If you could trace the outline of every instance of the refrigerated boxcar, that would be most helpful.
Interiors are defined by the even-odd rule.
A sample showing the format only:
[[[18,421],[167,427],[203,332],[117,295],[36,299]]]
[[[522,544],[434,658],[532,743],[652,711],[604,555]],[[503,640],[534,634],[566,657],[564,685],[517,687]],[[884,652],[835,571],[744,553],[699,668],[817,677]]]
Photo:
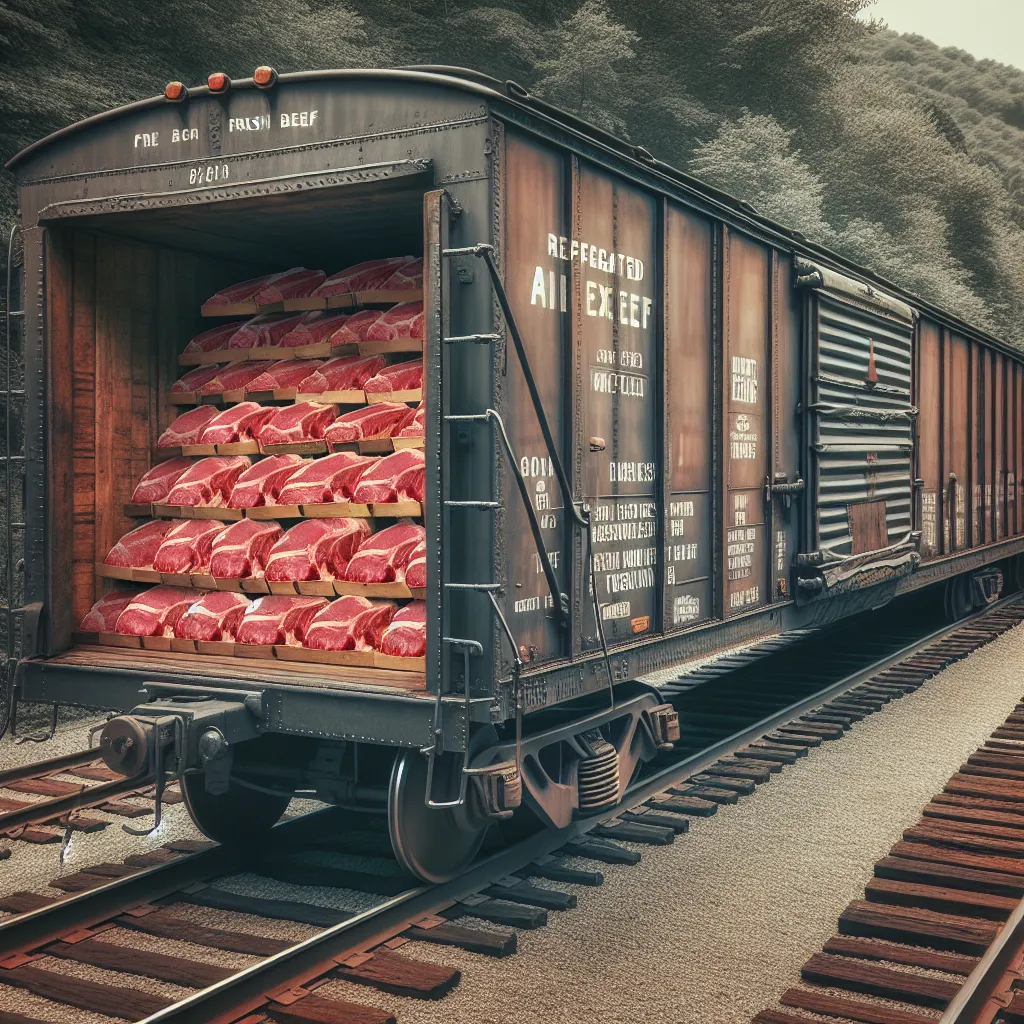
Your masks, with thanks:
[[[673,711],[644,676],[785,630],[833,621],[914,589],[941,583],[952,615],[993,598],[1024,550],[1021,423],[1024,377],[1017,352],[631,146],[538,101],[520,87],[452,68],[260,74],[167,94],[95,116],[32,145],[9,163],[20,183],[20,222],[13,237],[6,389],[7,666],[18,698],[117,709],[101,740],[108,764],[177,772],[198,827],[218,839],[250,836],[274,823],[294,792],[313,792],[332,803],[386,808],[399,862],[427,880],[449,876],[475,855],[488,825],[524,805],[552,828],[616,803],[639,764],[678,734]],[[155,441],[179,411],[170,392],[187,342],[205,327],[201,305],[224,285],[301,266],[332,274],[355,263],[404,254],[422,257],[425,494],[410,515],[426,529],[426,649],[421,661],[306,656],[294,637],[255,653],[227,643],[212,651],[145,637],[133,646],[78,628],[95,601],[111,590],[143,588],[103,573],[105,555],[132,526],[169,509],[130,507],[133,486],[163,455]]]

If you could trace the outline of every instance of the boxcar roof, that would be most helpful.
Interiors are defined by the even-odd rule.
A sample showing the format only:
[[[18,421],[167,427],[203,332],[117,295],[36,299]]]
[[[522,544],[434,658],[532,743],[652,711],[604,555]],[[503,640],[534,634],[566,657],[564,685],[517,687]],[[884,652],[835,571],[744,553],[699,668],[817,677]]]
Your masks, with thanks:
[[[554,124],[645,171],[652,186],[667,192],[681,192],[719,216],[771,238],[788,250],[797,251],[882,287],[961,332],[971,334],[1019,359],[1022,353],[1001,340],[909,292],[870,269],[853,262],[825,246],[807,239],[803,234],[759,213],[753,205],[722,191],[653,156],[647,149],[628,142],[530,94],[526,88],[511,80],[503,82],[471,69],[439,65],[418,65],[395,68],[373,69],[340,69],[282,73],[276,84],[366,80],[401,82],[458,90],[475,95],[499,107],[513,108]],[[4,165],[11,171],[57,142],[79,135],[98,125],[167,105],[169,101],[161,95],[100,112],[56,131],[24,148]],[[251,77],[231,81],[231,91],[259,89]],[[206,85],[188,88],[189,99],[215,95]]]

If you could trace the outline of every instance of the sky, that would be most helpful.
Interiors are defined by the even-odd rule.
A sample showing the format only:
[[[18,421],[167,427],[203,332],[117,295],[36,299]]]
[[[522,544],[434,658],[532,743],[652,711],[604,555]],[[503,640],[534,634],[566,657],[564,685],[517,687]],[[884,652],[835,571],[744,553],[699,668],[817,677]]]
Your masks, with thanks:
[[[988,58],[1024,69],[1024,0],[878,0],[866,14],[889,23],[889,27],[898,32],[919,34],[942,46],[956,46],[979,58]]]

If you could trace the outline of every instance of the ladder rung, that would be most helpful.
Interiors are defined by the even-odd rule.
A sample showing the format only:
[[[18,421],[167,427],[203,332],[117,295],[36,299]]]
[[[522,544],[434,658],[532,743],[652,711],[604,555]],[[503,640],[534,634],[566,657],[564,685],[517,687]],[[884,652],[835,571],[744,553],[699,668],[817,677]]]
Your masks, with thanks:
[[[446,582],[445,587],[449,589],[458,590],[468,590],[486,592],[490,591],[493,592],[500,590],[500,584],[496,583],[468,583]]]
[[[453,646],[467,648],[473,653],[479,654],[483,654],[483,648],[479,641],[454,637],[442,637],[442,642],[450,644]]]
[[[485,422],[489,420],[489,416],[485,414],[448,414],[443,417],[447,422]]]
[[[496,342],[500,339],[500,335],[491,333],[493,334],[472,334],[468,335],[447,337],[443,339],[445,344],[474,343],[489,343]]]
[[[448,507],[463,508],[471,508],[487,510],[495,510],[503,507],[501,503],[493,501],[461,501],[447,500],[443,503]]]
[[[487,252],[493,252],[493,246],[488,243],[478,243],[472,246],[453,248],[449,248],[442,250],[442,256],[447,257],[466,255],[479,256]]]

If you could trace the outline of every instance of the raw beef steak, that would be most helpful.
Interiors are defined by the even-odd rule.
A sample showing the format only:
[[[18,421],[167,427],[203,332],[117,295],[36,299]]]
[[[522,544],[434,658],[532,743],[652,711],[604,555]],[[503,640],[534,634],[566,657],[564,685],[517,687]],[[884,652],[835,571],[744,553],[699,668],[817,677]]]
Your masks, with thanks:
[[[336,357],[323,363],[314,371],[298,383],[297,389],[300,394],[320,394],[330,391],[361,390],[367,381],[384,368],[386,361],[381,355],[362,358],[358,356]]]
[[[272,360],[247,360],[221,366],[216,376],[197,389],[197,394],[205,396],[240,390],[248,390],[251,382],[256,379],[274,364]]]
[[[156,571],[164,573],[205,573],[209,571],[212,539],[224,530],[225,524],[219,521],[203,520],[185,520],[173,525],[167,533],[154,558],[153,567]]]
[[[239,476],[251,466],[251,460],[245,456],[217,456],[200,459],[180,477],[167,495],[166,504],[184,506],[210,506],[221,507],[225,505]]]
[[[424,540],[414,550],[409,557],[405,576],[406,584],[411,588],[422,588],[426,586],[426,545]]]
[[[406,404],[382,402],[353,410],[342,415],[327,428],[324,439],[330,444],[335,444],[361,440],[375,439],[392,437],[413,416],[413,412]]]
[[[304,644],[307,648],[323,650],[374,650],[379,648],[382,635],[398,607],[391,601],[372,600],[356,596],[344,596],[334,601],[318,613],[307,628]]]
[[[104,564],[113,566],[146,569],[152,568],[154,559],[167,533],[172,526],[171,522],[164,520],[153,520],[137,527],[126,534],[113,546],[104,559]]]
[[[411,256],[400,256],[363,262],[347,268],[328,278],[317,288],[314,294],[327,297],[382,289],[398,270],[411,263],[420,262],[420,270],[422,274],[422,262]]]
[[[228,341],[241,325],[238,321],[232,321],[205,331],[192,338],[184,350],[184,354],[208,353],[226,348]]]
[[[309,295],[316,287],[324,281],[326,275],[321,271],[312,271],[300,267],[243,281],[220,290],[209,298],[203,306],[222,306],[254,301],[258,306],[281,301],[282,299]]]
[[[301,646],[308,626],[313,617],[327,605],[326,598],[270,595],[258,598],[251,603],[236,632],[236,642],[249,645],[282,644]]]
[[[394,305],[367,329],[366,341],[389,341],[413,339],[423,340],[425,323],[422,300]]]
[[[173,448],[196,443],[199,435],[207,424],[218,415],[218,410],[212,406],[206,405],[199,405],[178,416],[160,436],[157,443],[157,448]]]
[[[379,371],[376,375],[365,382],[363,389],[367,395],[413,390],[422,388],[423,364],[421,358],[412,361],[391,365]]]
[[[282,314],[278,313],[257,316],[246,322],[231,337],[225,347],[229,350],[246,350],[277,346],[285,336],[299,324],[303,318],[303,314]]]
[[[395,615],[384,631],[380,646],[381,653],[399,657],[423,657],[426,652],[426,602],[417,600],[409,603]]]
[[[254,439],[259,429],[277,410],[273,407],[264,407],[254,402],[245,401],[234,405],[216,414],[202,429],[198,436],[198,443],[208,444],[237,442]]]
[[[233,488],[227,503],[228,508],[249,508],[264,505],[276,504],[281,488],[290,476],[310,460],[295,454],[265,456],[240,475]]]
[[[194,589],[160,585],[152,588],[136,596],[126,607],[117,619],[115,631],[120,634],[140,636],[173,636],[176,623],[189,607],[201,597],[201,592]]]
[[[373,464],[367,468],[356,486],[351,500],[358,503],[390,503],[409,500],[422,502],[424,498],[425,482],[425,457],[422,449],[402,449],[391,455],[373,460]]]
[[[263,391],[296,387],[302,380],[320,368],[323,364],[323,360],[311,359],[295,359],[277,361],[259,376],[251,381],[246,386],[247,390],[252,392]]]
[[[177,638],[204,641],[228,641],[234,639],[237,628],[250,604],[249,600],[241,594],[233,592],[213,591],[205,594],[182,614],[175,625],[174,634]]]
[[[331,311],[314,311],[305,315],[298,324],[282,337],[278,343],[283,349],[332,342],[332,337],[348,318],[350,314]]]
[[[362,520],[347,518],[305,520],[292,527],[276,541],[267,558],[265,573],[267,579],[273,581],[297,581],[339,578],[352,555],[356,552],[362,540],[369,535],[369,525]]]
[[[259,521],[246,518],[232,524],[213,537],[210,558],[210,575],[219,579],[261,578],[264,574],[268,556],[275,543],[279,540],[283,532],[282,527],[275,521]]]
[[[260,430],[258,438],[261,445],[292,443],[323,438],[325,430],[338,414],[337,406],[330,404],[311,401],[288,406],[279,407],[275,414]]]
[[[412,290],[423,289],[423,258],[412,258],[408,262],[397,268],[381,287],[381,290],[393,291],[400,290]]]
[[[170,390],[171,394],[188,394],[196,392],[202,387],[215,379],[221,368],[218,364],[204,366],[199,366],[187,372],[172,385]]]
[[[134,489],[130,502],[134,504],[146,504],[163,501],[173,486],[194,464],[192,460],[184,457],[177,457],[158,463],[144,475]]]
[[[421,401],[416,408],[413,416],[400,430],[395,436],[400,437],[425,437],[425,404]]]
[[[350,452],[343,452],[316,459],[295,473],[280,490],[279,505],[332,503],[349,500],[358,479],[374,460],[370,457],[360,456]]]
[[[96,601],[79,626],[79,630],[86,633],[97,632],[114,632],[118,617],[138,594],[134,591],[112,591]]]
[[[401,522],[374,533],[364,540],[349,562],[344,579],[351,582],[371,583],[401,581],[405,579],[406,568],[413,552],[421,543],[425,543],[425,531],[422,526],[409,522]]]

